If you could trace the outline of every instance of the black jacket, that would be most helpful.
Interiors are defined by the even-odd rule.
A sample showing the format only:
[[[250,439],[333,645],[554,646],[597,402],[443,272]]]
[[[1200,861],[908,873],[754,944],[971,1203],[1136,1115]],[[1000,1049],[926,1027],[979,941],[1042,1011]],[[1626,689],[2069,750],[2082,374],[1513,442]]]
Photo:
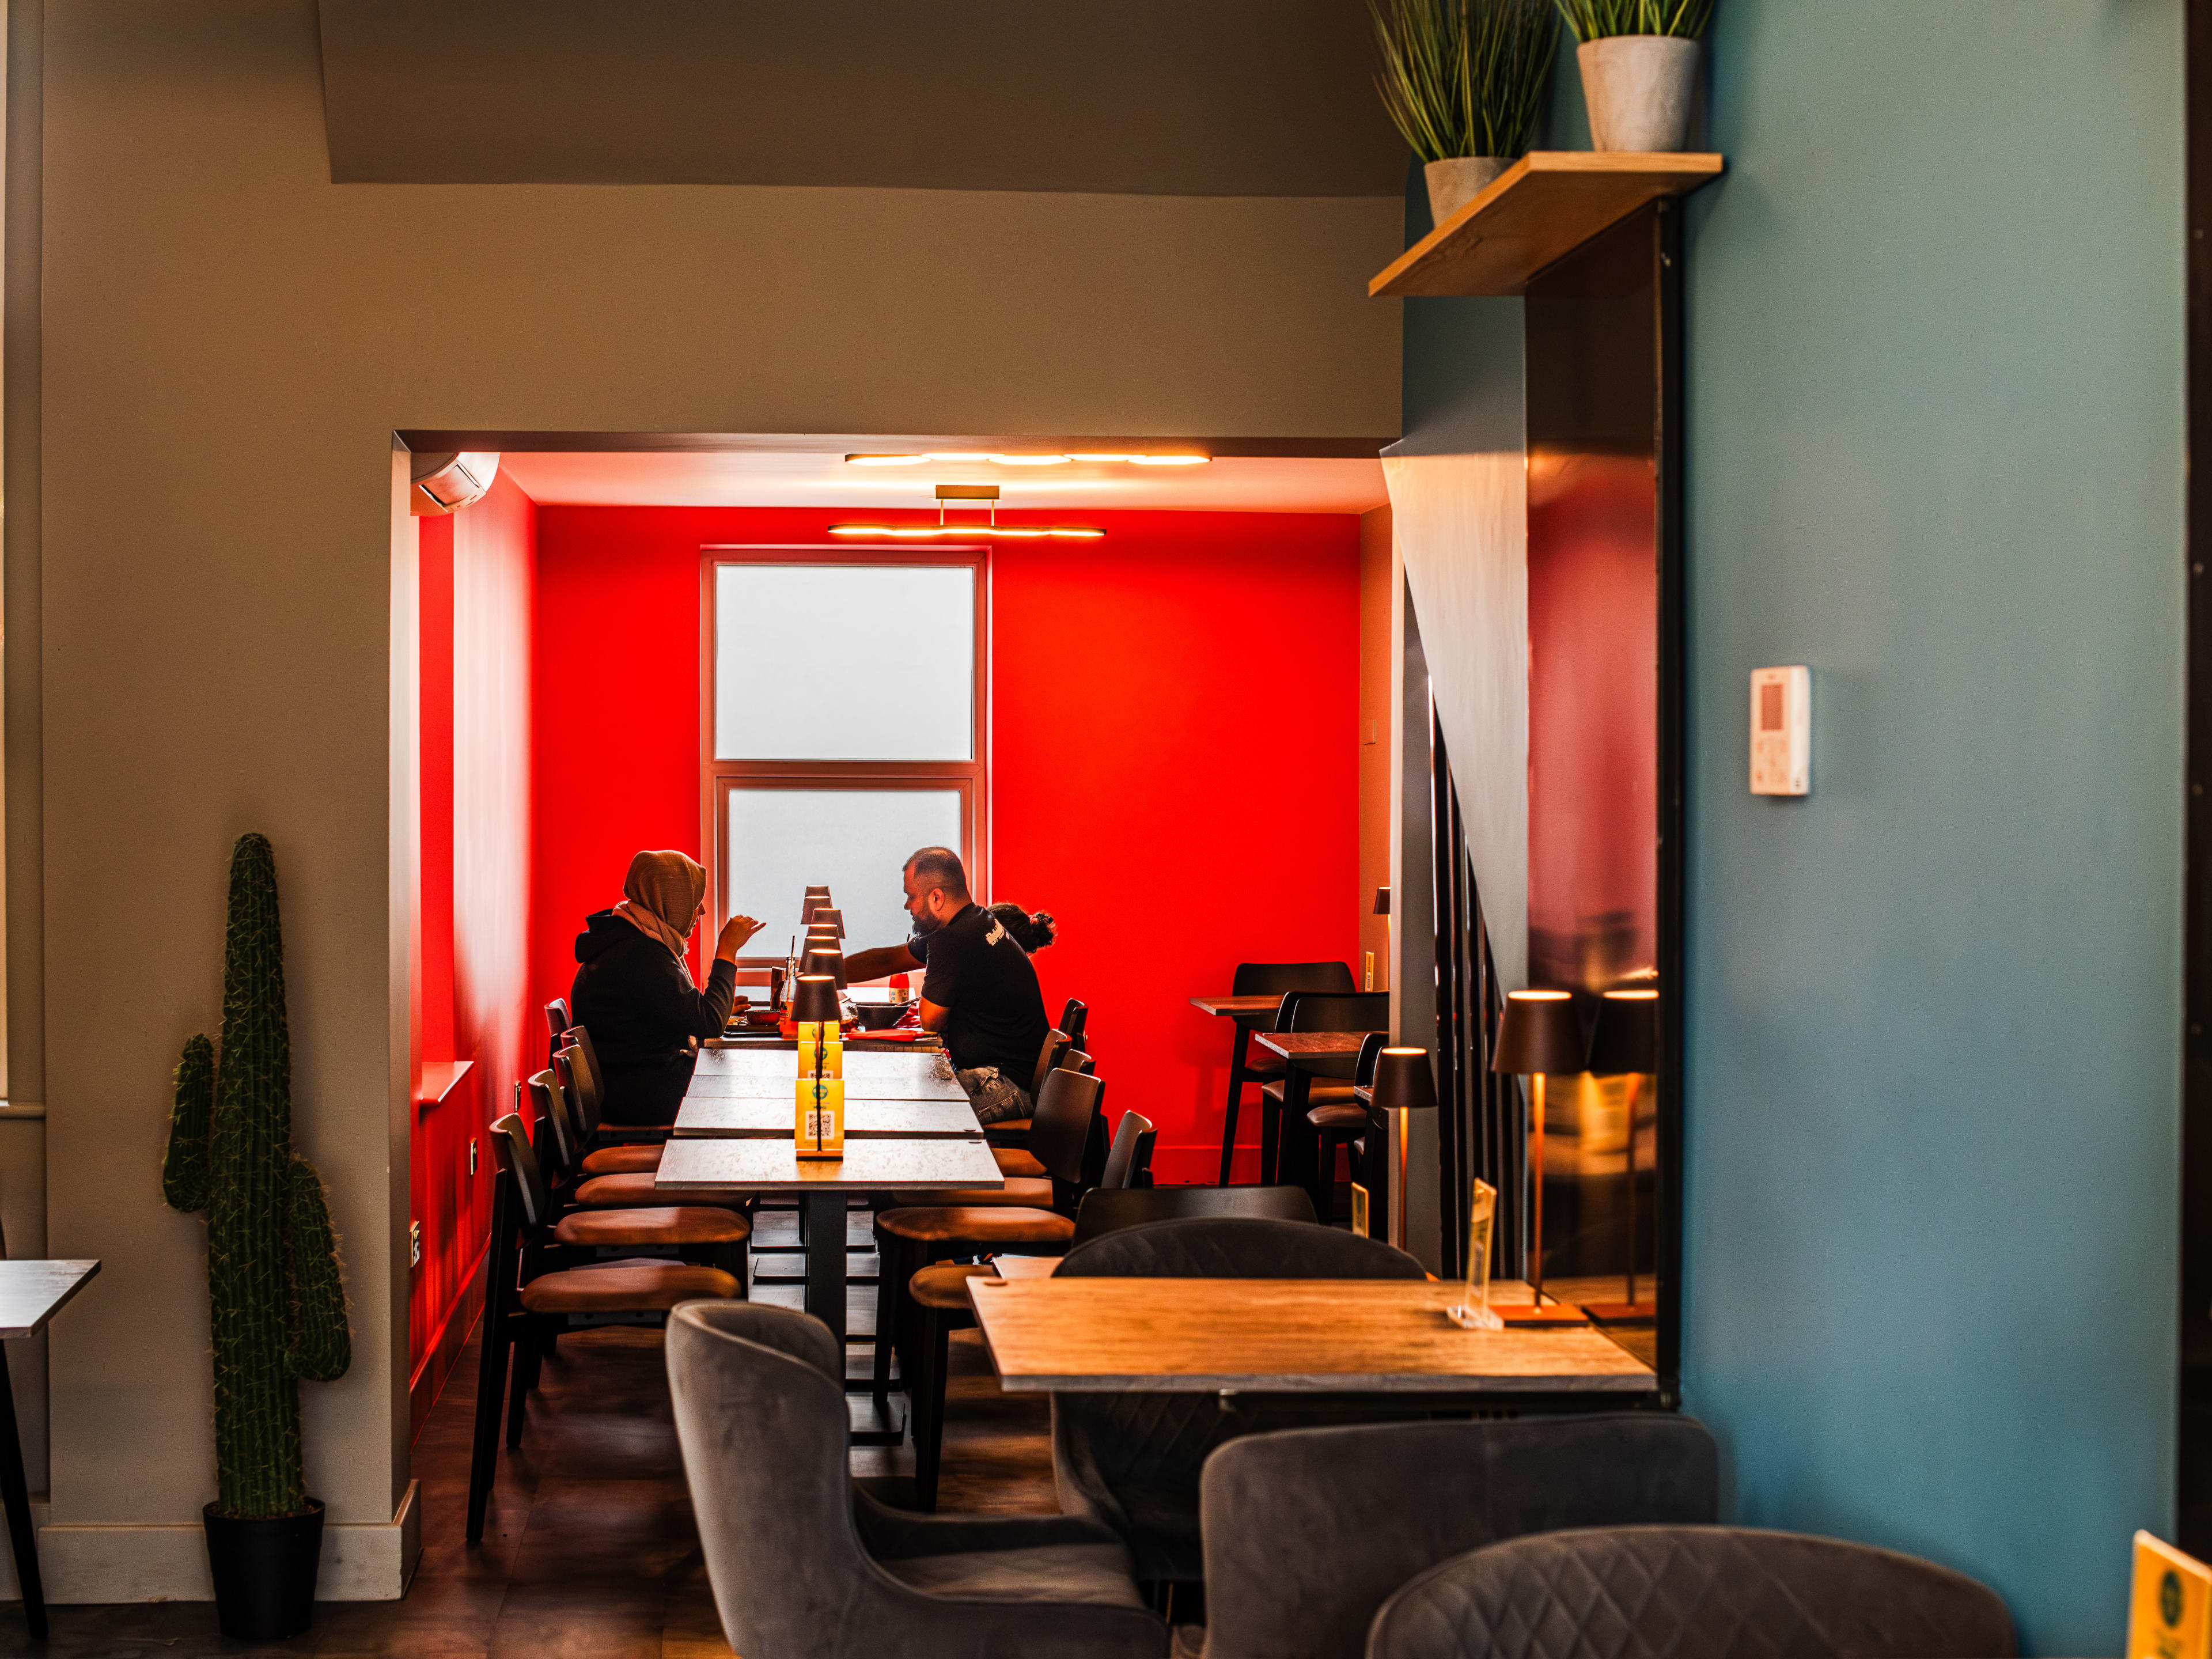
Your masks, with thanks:
[[[569,997],[573,1019],[587,1029],[604,1072],[664,1069],[685,1059],[686,1039],[720,1036],[734,996],[735,967],[716,959],[703,992],[693,985],[685,969],[666,947],[609,909],[591,914],[574,944],[579,967]]]

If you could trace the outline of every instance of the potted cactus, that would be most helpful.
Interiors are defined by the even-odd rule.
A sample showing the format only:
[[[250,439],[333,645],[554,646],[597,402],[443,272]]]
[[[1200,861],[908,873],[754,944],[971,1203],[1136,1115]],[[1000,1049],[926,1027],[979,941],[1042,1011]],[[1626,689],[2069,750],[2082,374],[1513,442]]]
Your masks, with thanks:
[[[349,1335],[342,1273],[320,1176],[291,1152],[289,1040],[273,849],[264,836],[249,833],[235,843],[230,872],[221,1058],[204,1034],[189,1039],[175,1073],[172,1125],[163,1166],[163,1196],[173,1209],[207,1214],[218,1498],[203,1510],[221,1630],[234,1639],[265,1640],[295,1636],[310,1626],[324,1517],[323,1505],[305,1492],[297,1382],[337,1379],[349,1366]]]

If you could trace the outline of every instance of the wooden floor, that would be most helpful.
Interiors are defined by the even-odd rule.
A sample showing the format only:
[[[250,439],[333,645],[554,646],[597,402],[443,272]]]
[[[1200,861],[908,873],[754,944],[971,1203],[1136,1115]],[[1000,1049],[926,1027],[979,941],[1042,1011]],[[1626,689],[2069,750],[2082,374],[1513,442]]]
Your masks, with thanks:
[[[704,1659],[727,1656],[702,1561],[672,1427],[659,1332],[605,1328],[564,1339],[530,1406],[523,1449],[502,1459],[483,1543],[471,1547],[463,1539],[477,1351],[472,1341],[415,1446],[414,1472],[422,1483],[424,1553],[407,1597],[393,1603],[319,1603],[313,1632],[289,1644],[228,1643],[217,1634],[211,1603],[166,1603],[52,1608],[53,1659],[165,1659],[229,1653],[398,1656],[416,1659]],[[949,1511],[1055,1512],[1044,1399],[1002,1395],[973,1330],[954,1335],[939,1509]],[[909,1452],[856,1449],[854,1473],[890,1502],[911,1501]],[[33,1651],[10,1606],[0,1603],[0,1654]],[[762,1285],[762,1299],[784,1300],[778,1286]],[[873,1289],[855,1295],[872,1314]]]

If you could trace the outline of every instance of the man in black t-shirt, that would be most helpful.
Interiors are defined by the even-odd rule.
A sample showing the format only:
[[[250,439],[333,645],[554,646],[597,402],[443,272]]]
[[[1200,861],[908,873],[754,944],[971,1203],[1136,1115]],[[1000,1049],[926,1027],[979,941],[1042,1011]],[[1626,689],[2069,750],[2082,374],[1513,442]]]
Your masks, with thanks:
[[[918,966],[926,969],[920,1013],[923,1028],[940,1034],[982,1123],[1029,1116],[1032,1105],[1027,1088],[1050,1027],[1036,975],[1028,956],[999,921],[970,900],[962,862],[951,850],[935,846],[915,853],[902,870],[907,908],[916,931],[904,946],[858,952],[847,961],[848,975],[855,982]]]

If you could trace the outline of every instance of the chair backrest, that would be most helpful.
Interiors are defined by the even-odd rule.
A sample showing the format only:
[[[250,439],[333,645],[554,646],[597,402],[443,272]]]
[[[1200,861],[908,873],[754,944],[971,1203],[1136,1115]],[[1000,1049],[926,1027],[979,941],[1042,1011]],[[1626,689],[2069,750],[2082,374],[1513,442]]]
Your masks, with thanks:
[[[1084,1044],[1087,1023],[1087,1004],[1071,997],[1065,1004],[1059,1028],[1066,1033],[1072,1043],[1079,1048]]]
[[[582,1026],[574,1026],[566,1035],[568,1039],[556,1057],[555,1071],[564,1073],[570,1088],[580,1140],[587,1143],[598,1132],[603,1117],[604,1085],[588,1033]]]
[[[549,1177],[556,1180],[579,1164],[581,1155],[580,1142],[570,1109],[568,1091],[550,1068],[530,1077],[526,1085],[537,1114],[550,1125],[550,1156],[544,1161],[553,1166]]]
[[[1273,994],[1299,991],[1329,993],[1352,993],[1358,988],[1350,967],[1340,960],[1298,963],[1245,963],[1237,965],[1232,979],[1231,994],[1239,996]]]
[[[1200,1512],[1208,1610],[1206,1659],[1334,1659],[1361,1653],[1376,1612],[1410,1576],[1466,1551],[1524,1534],[1597,1524],[1709,1523],[1717,1516],[1717,1452],[1711,1434],[1692,1418],[1658,1413],[1622,1413],[1511,1420],[1365,1424],[1246,1437],[1224,1446],[1207,1462],[1200,1478]],[[1281,1540],[1291,1536],[1330,1564],[1327,1574],[1284,1574]]]
[[[1073,1243],[1079,1246],[1103,1233],[1153,1222],[1228,1216],[1310,1224],[1316,1220],[1310,1197],[1304,1188],[1293,1186],[1193,1187],[1133,1187],[1121,1191],[1106,1187],[1085,1195],[1078,1212]]]
[[[523,1221],[531,1227],[546,1226],[552,1220],[550,1196],[542,1176],[532,1143],[529,1129],[519,1115],[511,1112],[496,1120],[491,1127],[498,1144],[504,1149],[501,1161],[513,1182]],[[501,1241],[494,1240],[494,1249],[497,1249]]]
[[[1492,1545],[1452,1559],[1408,1582],[1381,1606],[1369,1633],[1368,1659],[1452,1659],[1472,1654],[1509,1659],[1681,1659],[1722,1653],[1789,1654],[1794,1659],[1898,1659],[1940,1654],[1966,1659],[2007,1659],[2016,1651],[2012,1622],[2001,1599],[1972,1578],[1911,1556],[1831,1539],[1735,1528],[1656,1526],[1553,1532]]]
[[[1048,1073],[1060,1063],[1060,1057],[1073,1047],[1066,1033],[1056,1027],[1048,1032],[1042,1046],[1029,1091],[1033,1101],[1043,1086]]]
[[[1057,1068],[1048,1074],[1037,1093],[1027,1148],[1055,1182],[1079,1186],[1084,1180],[1085,1155],[1103,1096],[1102,1079]]]
[[[565,998],[556,997],[545,1003],[544,1010],[549,1030],[549,1054],[561,1047],[561,1040],[572,1023],[569,1006]]]
[[[1297,994],[1285,995],[1277,1029],[1297,1032],[1345,1032],[1379,1030],[1389,1023],[1388,993],[1357,993],[1347,994]]]
[[[1371,1085],[1380,1051],[1390,1042],[1388,1034],[1381,1030],[1370,1033],[1363,1042],[1355,1064],[1354,1082],[1357,1086]]]
[[[1057,1068],[1071,1070],[1085,1076],[1095,1075],[1096,1065],[1094,1057],[1075,1047],[1071,1047],[1060,1055]]]
[[[1150,1120],[1133,1110],[1125,1112],[1115,1127],[1099,1182],[1101,1188],[1124,1188],[1129,1186],[1136,1164],[1138,1149],[1143,1136],[1154,1129]]]

